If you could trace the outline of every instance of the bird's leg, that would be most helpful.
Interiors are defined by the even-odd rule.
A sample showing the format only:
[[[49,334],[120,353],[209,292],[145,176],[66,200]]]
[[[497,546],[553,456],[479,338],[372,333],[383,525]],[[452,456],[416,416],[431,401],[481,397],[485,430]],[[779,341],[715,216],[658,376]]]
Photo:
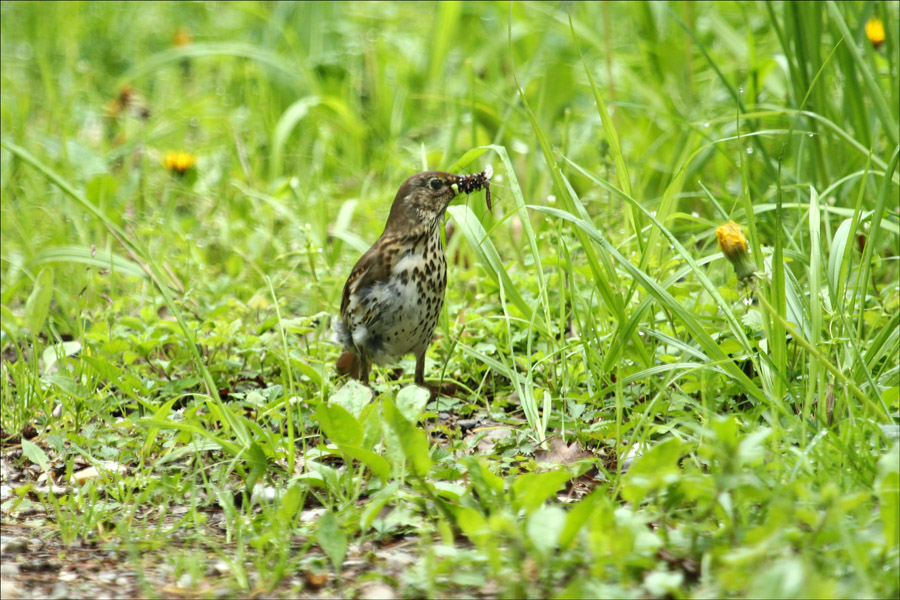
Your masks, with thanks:
[[[440,395],[444,395],[449,397],[453,397],[456,391],[457,385],[451,382],[443,382],[437,385],[431,385],[426,383],[424,377],[425,355],[424,349],[420,354],[416,355],[416,364],[414,381],[415,385],[428,389],[431,395],[431,400],[435,400]]]
[[[358,378],[361,383],[369,387],[369,375],[371,364],[367,356],[362,351],[359,356],[359,363]]]
[[[425,382],[424,378],[425,356],[425,349],[422,352],[416,355],[416,361],[414,381],[415,385],[426,388],[430,388]]]

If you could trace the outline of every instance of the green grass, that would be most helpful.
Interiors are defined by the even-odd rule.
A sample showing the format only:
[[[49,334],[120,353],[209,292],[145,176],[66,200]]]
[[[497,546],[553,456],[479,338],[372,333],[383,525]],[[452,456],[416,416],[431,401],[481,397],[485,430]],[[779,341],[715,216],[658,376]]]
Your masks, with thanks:
[[[404,596],[897,597],[900,553],[900,316],[897,3],[407,3],[135,4],[15,3],[0,7],[0,142],[2,365],[0,414],[4,436],[35,427],[38,436],[2,447],[12,465],[52,471],[65,491],[18,479],[2,506],[4,524],[20,523],[24,508],[38,509],[37,531],[48,541],[102,541],[139,575],[168,564],[172,586],[188,573],[198,594],[357,594],[377,580]],[[479,170],[494,166],[492,214],[479,191],[448,209],[449,287],[425,377],[457,382],[459,393],[432,404],[411,384],[413,360],[375,370],[374,397],[337,376],[330,324],[352,264],[379,235],[399,183],[421,169]],[[715,228],[731,219],[743,225],[760,277],[743,287],[717,246]],[[74,471],[113,460],[129,470],[74,484]],[[191,153],[197,164],[181,176],[162,164],[171,150]],[[888,39],[875,49],[863,30],[872,15],[883,20]],[[413,557],[409,567],[391,561],[397,544]],[[174,594],[141,578],[140,594]],[[208,563],[222,559],[228,573],[209,575]],[[140,97],[124,107],[119,94],[126,86]],[[191,33],[188,45],[172,44],[179,29]],[[330,574],[323,590],[312,585],[316,573]],[[457,420],[479,424],[471,434]]]

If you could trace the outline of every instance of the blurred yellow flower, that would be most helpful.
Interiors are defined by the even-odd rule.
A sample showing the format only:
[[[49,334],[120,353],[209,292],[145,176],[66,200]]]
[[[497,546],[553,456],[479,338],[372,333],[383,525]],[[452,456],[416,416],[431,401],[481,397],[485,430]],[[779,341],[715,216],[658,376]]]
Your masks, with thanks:
[[[871,17],[868,21],[865,26],[866,35],[874,47],[877,48],[885,41],[885,32],[883,22],[879,19],[875,17]]]
[[[249,300],[248,305],[249,308],[257,311],[266,309],[271,305],[265,296],[259,295],[255,295]]]
[[[195,156],[186,152],[180,151],[178,152],[168,152],[165,156],[163,163],[166,169],[175,173],[182,175],[195,166],[196,160]]]
[[[191,44],[192,40],[192,35],[191,30],[185,27],[179,27],[173,36],[172,41],[172,45],[176,47],[182,47]]]
[[[755,275],[756,267],[754,262],[749,255],[747,241],[739,225],[732,220],[716,229],[716,234],[719,246],[722,252],[734,267],[739,281],[747,284]]]

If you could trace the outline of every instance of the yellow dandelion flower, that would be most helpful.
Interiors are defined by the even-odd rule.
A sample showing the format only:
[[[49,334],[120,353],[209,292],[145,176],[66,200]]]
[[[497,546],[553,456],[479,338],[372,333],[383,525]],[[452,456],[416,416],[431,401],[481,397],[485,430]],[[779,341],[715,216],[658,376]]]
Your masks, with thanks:
[[[879,19],[875,17],[871,17],[867,22],[865,26],[866,35],[874,47],[877,48],[885,41],[885,32],[883,22]]]
[[[192,43],[193,36],[192,35],[191,30],[186,27],[179,27],[176,31],[172,39],[172,45],[176,47],[181,47],[186,46]]]
[[[179,175],[183,175],[189,170],[195,166],[196,160],[195,156],[186,152],[181,151],[177,152],[168,152],[165,156],[163,162],[166,169]]]
[[[747,241],[739,225],[732,220],[716,229],[716,234],[719,246],[722,252],[734,267],[739,282],[746,283],[755,276],[756,266],[749,254]]]

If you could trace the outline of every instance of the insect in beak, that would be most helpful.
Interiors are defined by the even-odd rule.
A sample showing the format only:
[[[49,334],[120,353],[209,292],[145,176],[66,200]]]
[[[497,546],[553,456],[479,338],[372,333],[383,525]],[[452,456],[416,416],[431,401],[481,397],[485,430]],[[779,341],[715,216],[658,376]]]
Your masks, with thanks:
[[[482,172],[468,175],[460,175],[458,185],[462,192],[469,193],[477,190],[484,189],[486,202],[488,210],[492,212],[492,206],[490,188],[490,180],[493,175],[493,168],[488,164]],[[454,184],[454,189],[457,188],[456,184]]]

